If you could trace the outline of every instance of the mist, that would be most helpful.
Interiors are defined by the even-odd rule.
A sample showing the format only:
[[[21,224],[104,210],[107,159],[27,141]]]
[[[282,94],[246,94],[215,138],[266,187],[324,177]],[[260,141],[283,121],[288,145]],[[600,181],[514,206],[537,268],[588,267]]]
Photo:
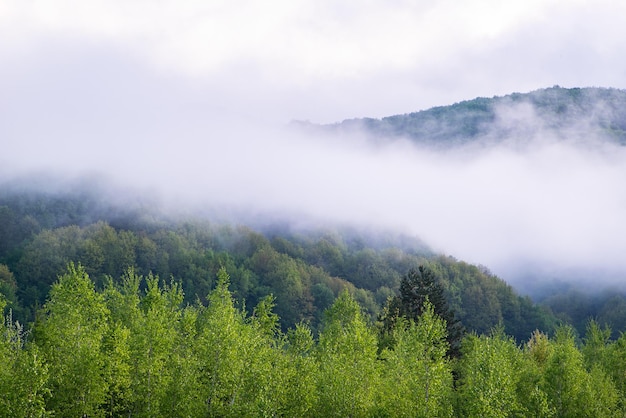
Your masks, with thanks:
[[[341,223],[386,229],[420,237],[435,250],[470,262],[482,264],[513,284],[536,276],[618,280],[626,276],[626,222],[622,219],[626,209],[626,149],[599,138],[583,138],[590,122],[580,119],[580,125],[559,136],[546,128],[547,124],[529,105],[501,108],[492,132],[523,132],[523,137],[489,138],[451,149],[433,149],[399,138],[370,141],[364,133],[341,135],[305,132],[287,123],[280,124],[237,113],[202,90],[172,78],[146,77],[140,67],[104,56],[100,51],[96,56],[76,62],[47,63],[45,74],[13,76],[4,86],[2,125],[5,137],[2,172],[5,179],[34,172],[51,173],[69,178],[99,175],[124,188],[155,196],[170,211],[222,210],[251,215],[280,217],[297,222]]]
[[[349,224],[388,229],[419,237],[437,251],[484,266],[516,286],[544,278],[619,281],[626,277],[626,185],[626,149],[592,133],[594,120],[583,117],[566,131],[558,133],[531,106],[503,106],[490,136],[462,147],[439,149],[420,146],[407,139],[379,138],[373,143],[364,132],[341,135],[304,132],[289,124],[294,119],[330,123],[356,117],[378,117],[414,111],[476,97],[524,91],[556,84],[622,86],[624,69],[621,7],[608,2],[563,7],[556,2],[534,3],[514,11],[480,2],[476,19],[467,19],[471,4],[458,9],[450,2],[413,7],[397,2],[392,8],[373,2],[353,15],[330,4],[254,9],[221,6],[219,11],[164,2],[164,9],[144,4],[144,9],[129,10],[94,1],[98,14],[67,0],[64,13],[10,1],[0,11],[0,104],[0,181],[38,174],[55,178],[103,177],[114,185],[111,200],[144,194],[173,212],[224,212],[285,219],[295,223]],[[559,10],[558,32],[544,17]],[[581,27],[596,34],[584,39]],[[601,32],[593,23],[604,22]]]

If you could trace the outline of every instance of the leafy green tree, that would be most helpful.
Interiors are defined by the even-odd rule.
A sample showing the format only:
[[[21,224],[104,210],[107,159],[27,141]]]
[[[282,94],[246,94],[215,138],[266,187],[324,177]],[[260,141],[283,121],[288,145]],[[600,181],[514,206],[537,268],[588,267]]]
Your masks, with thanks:
[[[606,295],[601,307],[598,307],[597,318],[598,322],[608,326],[615,330],[610,336],[615,339],[619,338],[620,332],[626,330],[626,295],[622,294],[613,294],[610,296]]]
[[[446,355],[448,347],[445,322],[435,314],[432,306],[427,300],[416,322],[400,319],[394,330],[396,343],[393,349],[383,352],[385,388],[382,401],[385,405],[386,412],[391,416],[406,417],[450,417],[453,412],[453,381],[451,365]]]
[[[0,417],[14,418],[39,417],[48,415],[45,408],[45,397],[49,395],[49,390],[47,386],[48,378],[48,369],[35,345],[25,345],[26,333],[20,323],[13,321],[11,313],[6,316],[2,315],[3,321],[0,325]],[[6,303],[0,294],[0,313],[3,313]]]
[[[177,337],[177,328],[181,313],[180,308],[183,296],[179,286],[173,282],[171,287],[160,288],[158,277],[149,275],[145,280],[146,284],[145,294],[140,300],[138,306],[130,308],[135,312],[130,318],[131,337],[129,341],[132,379],[130,388],[133,398],[131,411],[134,416],[140,416],[150,417],[158,414],[163,405],[167,389],[171,383],[173,370],[169,366],[171,361],[177,357],[172,355]]]
[[[254,415],[271,416],[301,416],[306,409],[306,405],[294,407],[294,397],[303,392],[297,388],[302,385],[296,381],[300,378],[297,372],[305,370],[296,368],[284,349],[286,340],[280,329],[279,318],[273,311],[274,305],[274,299],[271,295],[259,301],[247,323],[246,334],[249,351],[245,379],[246,383],[245,398],[247,403],[254,407],[252,411]],[[302,376],[305,384],[307,378]]]
[[[0,298],[3,297],[13,315],[18,316],[24,316],[23,308],[19,302],[17,296],[18,286],[14,275],[7,265],[0,264]]]
[[[45,230],[35,236],[25,247],[18,263],[15,272],[19,272],[18,279],[20,283],[20,289],[19,296],[29,295],[25,299],[32,304],[43,302],[50,289],[50,285],[56,280],[70,261],[76,258],[76,243],[80,241],[80,229],[75,226],[53,230]]]
[[[49,367],[51,395],[46,405],[48,410],[67,416],[101,416],[100,405],[105,404],[108,387],[105,370],[106,362],[103,346],[109,325],[109,311],[105,304],[103,296],[95,291],[91,280],[81,265],[69,264],[67,270],[51,288],[49,298],[35,326],[35,339]]]
[[[92,226],[90,233],[94,249],[97,249],[95,257],[100,264],[99,269],[103,274],[109,275],[115,277],[120,277],[126,269],[135,265],[136,256],[135,252],[135,248],[137,244],[137,238],[135,234],[129,231],[119,231],[104,222],[99,222]]]
[[[326,311],[319,338],[316,356],[319,367],[318,391],[319,397],[316,413],[322,416],[334,416],[357,417],[366,416],[373,411],[376,399],[375,395],[379,385],[379,366],[377,362],[377,344],[375,335],[367,324],[358,304],[347,291],[343,291],[330,308]]]
[[[626,410],[626,333],[622,333],[618,339],[608,345],[606,351],[601,358],[602,358],[605,372],[612,377],[614,383],[620,395],[619,403],[622,411]]]
[[[317,384],[318,376],[318,365],[315,356],[315,342],[310,328],[305,323],[299,323],[289,330],[287,336],[287,345],[285,351],[285,357],[290,367],[285,368],[287,374],[285,384],[288,390],[284,416],[291,416],[306,417],[315,416],[315,408],[318,402]]]
[[[557,331],[550,353],[546,361],[544,371],[544,387],[552,406],[558,417],[592,417],[601,416],[606,417],[615,416],[617,409],[618,394],[612,383],[599,368],[593,368],[590,374],[585,368],[583,354],[576,346],[572,327],[561,327]]]
[[[203,391],[202,396],[208,408],[209,416],[233,416],[232,407],[238,400],[241,388],[241,375],[244,371],[245,359],[241,356],[242,332],[245,325],[244,317],[235,307],[230,292],[228,291],[229,277],[223,268],[218,275],[217,287],[208,295],[208,306],[200,312],[198,319],[199,328],[196,346],[197,356],[200,360],[200,368],[202,372],[200,377]]]
[[[173,282],[169,287],[161,283],[157,277],[149,275],[145,280],[145,292],[139,291],[145,279],[130,268],[122,277],[121,283],[116,285],[109,281],[104,290],[105,299],[111,312],[112,323],[110,335],[106,340],[106,346],[109,357],[108,376],[111,382],[106,409],[107,415],[158,416],[176,417],[181,416],[200,416],[206,409],[200,398],[199,371],[198,362],[193,349],[196,337],[197,307],[180,308],[183,296],[179,286]]]
[[[284,254],[279,253],[270,246],[265,244],[248,261],[248,266],[259,275],[260,284],[267,287],[271,292],[275,294],[277,303],[276,310],[285,325],[291,326],[302,320],[308,320],[312,319],[313,299],[311,292],[310,275],[302,262],[295,260]]]
[[[108,389],[105,400],[101,408],[105,413],[105,415],[111,417],[125,415],[130,409],[130,403],[132,398],[130,389],[132,380],[131,375],[131,358],[130,345],[131,333],[130,329],[120,323],[112,323],[107,333],[104,338],[102,346],[105,354],[104,376]]]
[[[202,398],[207,406],[209,416],[264,416],[281,415],[288,400],[286,378],[290,373],[283,373],[288,366],[277,341],[281,340],[277,316],[272,312],[273,302],[271,298],[262,300],[256,308],[252,317],[247,319],[242,310],[235,307],[232,295],[228,289],[229,277],[224,268],[218,272],[218,282],[216,288],[208,296],[209,304],[198,316],[198,336],[196,344],[197,355],[201,372]]]
[[[17,303],[16,293],[17,289],[17,284],[14,275],[6,265],[0,263],[0,294],[4,296],[6,301],[11,305],[13,305]]]
[[[519,376],[520,352],[511,338],[505,336],[501,328],[495,330],[490,336],[470,334],[463,340],[462,355],[458,365],[460,385],[458,389],[459,409],[461,416],[470,417],[509,417],[520,413],[521,408],[517,398],[516,390]]]
[[[608,326],[602,327],[594,320],[590,320],[587,326],[584,340],[584,344],[582,347],[582,352],[586,368],[589,369],[595,365],[601,366],[605,369],[610,369],[610,363],[609,354],[611,342],[611,330]]]
[[[551,354],[552,346],[547,335],[541,332],[536,330],[524,347],[520,365],[518,372],[517,398],[521,407],[521,416],[546,417],[553,417],[556,413],[554,409],[550,405],[547,393],[543,390],[543,370],[548,359]]]
[[[176,326],[176,334],[173,346],[165,366],[170,376],[169,383],[166,388],[161,406],[161,415],[165,417],[188,417],[203,416],[206,412],[206,405],[203,401],[200,380],[200,361],[197,357],[194,348],[198,331],[197,327],[198,313],[197,307],[186,306],[180,313]]]

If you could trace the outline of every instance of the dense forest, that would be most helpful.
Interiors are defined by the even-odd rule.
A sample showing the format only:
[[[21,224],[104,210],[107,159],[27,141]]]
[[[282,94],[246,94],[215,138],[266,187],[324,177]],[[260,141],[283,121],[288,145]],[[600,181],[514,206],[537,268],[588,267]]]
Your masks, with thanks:
[[[361,231],[349,228],[297,231],[283,225],[264,226],[256,230],[249,227],[195,220],[173,220],[132,207],[116,211],[89,193],[68,194],[22,193],[6,193],[0,202],[0,285],[16,317],[23,322],[31,321],[47,296],[51,285],[65,270],[69,262],[81,263],[99,290],[109,278],[118,278],[131,266],[140,275],[153,275],[179,283],[184,291],[185,303],[206,302],[206,297],[214,287],[217,270],[225,268],[230,277],[230,290],[241,305],[253,306],[271,293],[276,299],[276,310],[284,331],[302,321],[307,321],[316,330],[323,312],[343,290],[347,288],[371,318],[375,319],[387,299],[397,294],[402,276],[410,270],[424,264],[435,273],[444,288],[450,305],[461,322],[470,330],[483,333],[502,323],[507,333],[522,341],[536,329],[552,332],[557,321],[550,311],[517,294],[510,286],[483,267],[471,265],[447,256],[435,254],[418,240],[374,231]]]
[[[538,134],[559,138],[577,139],[604,138],[622,145],[626,145],[626,90],[606,88],[566,88],[556,86],[546,89],[541,89],[528,93],[518,93],[490,98],[482,97],[460,102],[452,105],[436,107],[412,113],[390,116],[379,119],[369,118],[351,119],[338,123],[322,126],[305,123],[295,123],[301,127],[317,132],[322,131],[343,134],[364,133],[376,141],[392,138],[407,138],[418,144],[440,147],[460,146],[480,140],[500,141],[504,138],[531,139]]]
[[[225,269],[218,270],[216,284],[203,303],[185,304],[183,291],[177,282],[166,283],[155,276],[140,277],[131,267],[116,282],[109,278],[99,291],[83,267],[71,264],[55,282],[30,332],[9,314],[0,328],[0,415],[9,417],[58,416],[133,416],[158,417],[223,416],[329,416],[380,417],[384,416],[463,417],[618,417],[626,413],[626,362],[626,336],[610,341],[610,331],[590,322],[584,343],[579,346],[572,328],[561,325],[551,337],[536,330],[526,344],[520,346],[498,326],[486,334],[469,333],[460,341],[458,357],[450,355],[446,323],[426,298],[417,318],[397,317],[387,334],[371,323],[346,287],[323,313],[317,334],[303,321],[282,333],[272,296],[262,298],[249,314],[237,305],[229,288],[230,281]]]
[[[116,189],[96,179],[71,180],[34,176],[0,183],[0,402],[0,417],[68,416],[185,417],[207,416],[500,417],[615,417],[626,415],[626,293],[621,289],[587,289],[571,283],[551,283],[538,276],[532,280],[545,286],[531,297],[520,293],[485,267],[437,253],[417,238],[361,226],[300,221],[297,227],[288,220],[258,217],[224,218],[214,213],[164,210],[156,199]],[[570,138],[579,122],[607,140],[626,145],[626,92],[612,89],[564,89],[557,86],[530,93],[467,101],[450,106],[380,119],[359,119],[328,126],[302,125],[309,129],[339,133],[364,132],[374,138],[407,138],[420,144],[455,147],[475,140],[506,137],[513,131],[520,140],[530,139],[539,130]],[[501,113],[514,108],[521,116],[518,121],[529,129],[501,123]],[[528,126],[526,118],[541,122]]]
[[[199,217],[178,219],[138,205],[107,203],[98,190],[47,193],[14,186],[4,188],[0,198],[0,287],[4,317],[0,339],[0,416],[425,416],[624,416],[626,337],[610,324],[623,324],[619,309],[625,299],[613,293],[600,310],[598,303],[578,303],[582,295],[572,290],[550,296],[542,306],[521,295],[487,269],[434,253],[417,239],[350,228],[296,230],[284,225],[251,227],[209,222]]]

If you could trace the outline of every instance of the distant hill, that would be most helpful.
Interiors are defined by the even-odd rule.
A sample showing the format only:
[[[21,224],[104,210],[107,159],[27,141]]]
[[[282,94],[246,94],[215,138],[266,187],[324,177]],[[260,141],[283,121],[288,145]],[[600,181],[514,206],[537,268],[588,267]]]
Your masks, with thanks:
[[[268,294],[276,296],[276,311],[285,330],[304,320],[316,328],[320,322],[324,309],[331,305],[342,289],[349,289],[373,322],[388,298],[396,294],[402,277],[412,268],[426,264],[438,277],[457,316],[469,330],[484,333],[502,323],[507,332],[521,341],[529,338],[534,329],[551,332],[557,322],[551,312],[535,304],[527,297],[520,296],[506,283],[483,268],[434,253],[419,240],[380,231],[339,227],[305,229],[291,228],[288,224],[259,227],[214,223],[202,216],[173,219],[159,212],[158,208],[110,201],[110,194],[93,184],[50,183],[47,188],[55,191],[38,191],[31,178],[26,185],[19,182],[0,184],[0,295],[6,299],[16,318],[23,322],[31,321],[48,296],[50,286],[66,269],[69,262],[80,263],[100,290],[110,278],[119,280],[131,266],[137,274],[146,276],[152,273],[167,281],[174,280],[182,285],[187,304],[203,301],[215,285],[216,273],[224,267],[230,276],[230,289],[242,306],[254,307]]]
[[[319,126],[304,124],[310,129],[320,129],[340,134],[363,133],[376,140],[383,138],[406,138],[425,145],[444,146],[462,145],[478,139],[498,140],[504,138],[530,139],[539,134],[562,138],[581,139],[600,138],[626,145],[626,91],[612,88],[566,88],[556,86],[527,93],[515,93],[500,97],[480,98],[406,114],[385,117],[381,119],[367,118],[351,119],[335,124]]]
[[[253,307],[271,293],[276,297],[276,310],[284,330],[304,320],[317,329],[324,311],[344,289],[349,289],[373,321],[388,299],[397,293],[401,279],[410,269],[424,264],[434,272],[444,288],[450,306],[467,329],[484,334],[500,324],[519,341],[529,338],[534,329],[551,332],[559,321],[574,325],[581,336],[590,317],[613,327],[614,335],[626,330],[626,295],[616,292],[589,296],[573,288],[557,288],[545,294],[539,304],[519,294],[510,286],[485,268],[433,253],[425,243],[405,236],[330,226],[326,229],[292,229],[288,223],[270,221],[239,225],[217,222],[209,216],[183,216],[160,213],[157,202],[117,190],[105,183],[87,179],[74,183],[49,176],[35,176],[0,183],[0,290],[19,321],[31,321],[48,296],[50,286],[71,262],[80,262],[100,289],[111,279],[119,280],[130,266],[145,277],[152,273],[167,281],[171,278],[181,284],[187,303],[203,302],[215,284],[216,274],[223,267],[230,276],[230,290],[242,306]],[[626,91],[600,88],[570,89],[554,87],[524,94],[516,93],[502,97],[480,98],[418,112],[378,119],[354,119],[331,125],[300,124],[306,129],[344,134],[364,133],[374,139],[405,138],[422,144],[445,147],[467,144],[477,140],[528,139],[543,135],[575,140],[597,137],[626,146]]]

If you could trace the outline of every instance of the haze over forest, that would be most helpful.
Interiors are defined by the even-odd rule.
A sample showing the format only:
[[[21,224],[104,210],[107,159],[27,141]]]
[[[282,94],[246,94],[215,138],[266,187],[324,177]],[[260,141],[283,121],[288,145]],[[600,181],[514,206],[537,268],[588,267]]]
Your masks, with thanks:
[[[578,0],[299,1],[4,0],[0,2],[0,313],[0,417],[41,416],[296,416],[623,417],[626,410],[626,106],[626,1]]]
[[[61,154],[38,168],[40,173],[55,173],[58,184],[32,176],[36,186],[48,190],[73,186],[63,181],[87,174],[104,181],[103,193],[120,207],[137,204],[178,215],[203,213],[211,218],[260,226],[279,222],[310,228],[344,224],[399,232],[422,239],[432,250],[485,266],[524,292],[539,292],[543,281],[594,282],[601,278],[608,286],[620,284],[626,272],[623,251],[626,247],[626,225],[621,219],[626,203],[626,191],[621,184],[626,170],[624,115],[626,92],[609,89],[568,89],[555,87],[530,93],[466,101],[454,105],[380,119],[349,120],[333,125],[292,124],[272,131],[235,126],[201,144],[208,153],[193,152],[189,137],[148,147],[149,154],[140,159],[141,150],[121,145],[107,163],[112,166],[103,170],[89,157]],[[25,142],[14,147],[25,156],[35,144]],[[188,163],[173,170],[168,168],[177,161]],[[91,158],[102,160],[103,154],[97,151]],[[28,173],[17,169],[13,177]],[[211,146],[220,150],[214,156]]]
[[[493,122],[503,137],[488,136],[470,145],[445,150],[432,149],[408,140],[388,140],[386,132],[373,144],[359,130],[340,137],[302,133],[289,124],[295,119],[330,124],[357,117],[383,117],[457,103],[474,98],[523,93],[554,85],[623,87],[623,6],[607,0],[595,3],[530,2],[510,8],[488,1],[410,5],[401,2],[339,7],[328,1],[259,9],[253,5],[188,5],[110,2],[83,3],[67,0],[51,6],[38,2],[7,1],[0,9],[0,60],[5,63],[0,70],[0,134],[3,147],[1,173],[5,180],[36,172],[70,177],[101,176],[121,186],[132,197],[145,193],[175,211],[225,208],[227,212],[252,212],[261,217],[287,218],[300,222],[346,222],[396,230],[421,238],[433,249],[487,267],[517,287],[537,278],[620,281],[626,272],[624,205],[624,147],[600,140],[604,133],[589,128],[606,109],[601,104],[566,122],[562,141],[540,111],[525,103],[498,106]],[[115,188],[111,200],[125,194]]]

